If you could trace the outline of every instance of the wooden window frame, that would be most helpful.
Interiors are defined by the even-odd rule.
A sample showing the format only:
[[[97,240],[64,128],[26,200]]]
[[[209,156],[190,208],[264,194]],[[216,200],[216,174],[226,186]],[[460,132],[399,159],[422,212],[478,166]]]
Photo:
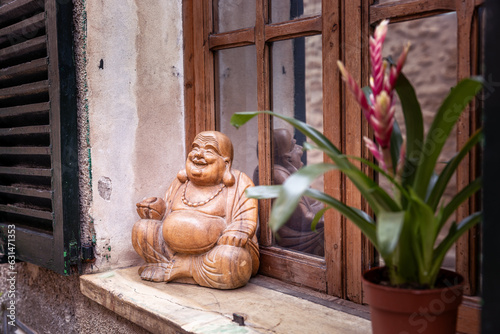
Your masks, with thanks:
[[[47,172],[51,182],[51,189],[44,192],[43,196],[50,199],[52,204],[52,212],[22,209],[11,205],[7,212],[14,213],[27,217],[41,215],[52,222],[52,229],[48,231],[40,231],[35,228],[24,226],[22,222],[15,223],[15,251],[16,259],[32,263],[52,270],[63,275],[79,272],[81,267],[80,254],[79,178],[78,169],[78,138],[76,92],[76,75],[73,50],[73,1],[41,0],[17,0],[0,7],[0,15],[23,15],[25,8],[43,3],[44,9],[45,39],[47,55],[47,69],[49,102],[19,107],[0,108],[0,117],[22,116],[29,117],[35,112],[49,112],[50,146],[42,148],[50,155],[51,168]],[[0,210],[0,233],[4,249],[4,261],[7,261],[8,249],[6,243],[11,224],[2,214],[3,210]],[[2,187],[5,192],[22,191],[25,195],[34,196],[32,190],[12,187]],[[25,148],[15,146],[9,150],[14,151]],[[10,154],[8,148],[3,150],[1,154]],[[33,107],[39,108],[43,104],[43,108],[39,110]]]
[[[362,136],[370,135],[370,131],[361,111],[341,81],[336,64],[338,58],[344,62],[356,81],[367,84],[369,69],[368,38],[375,24],[383,19],[399,22],[450,12],[457,12],[457,36],[458,64],[457,80],[478,73],[478,40],[479,32],[478,9],[485,0],[402,0],[381,4],[373,0],[323,0],[321,15],[284,22],[268,24],[267,0],[256,0],[256,26],[228,32],[214,33],[212,13],[213,0],[195,1],[183,1],[185,56],[186,148],[190,145],[196,133],[203,130],[216,129],[214,93],[214,60],[213,51],[240,46],[255,45],[257,54],[257,85],[259,110],[269,110],[271,106],[269,79],[269,57],[268,42],[317,34],[322,35],[323,69],[323,114],[324,134],[348,155],[369,157],[369,153],[362,143]],[[272,237],[267,227],[271,205],[269,200],[260,201],[259,211],[261,226],[261,273],[359,303],[363,302],[361,274],[375,263],[373,248],[357,228],[334,210],[327,211],[325,217],[325,245],[325,259],[317,259],[271,246]],[[479,228],[475,228],[462,237],[457,244],[456,270],[465,277],[465,294],[473,296],[478,292],[478,265]],[[272,128],[269,115],[259,115],[259,184],[271,184],[272,159],[270,153]],[[325,174],[325,191],[349,205],[367,210],[367,205],[355,187],[340,173]],[[457,146],[461,147],[473,131],[480,125],[478,108],[472,104],[458,121]],[[459,329],[464,332],[474,332],[479,322],[479,303],[476,297],[467,297],[459,315],[466,320],[459,323]],[[460,166],[457,172],[457,189],[463,188],[479,171],[479,154],[476,150]],[[479,200],[475,198],[462,206],[457,214],[458,220],[479,208]],[[370,176],[373,171],[362,165],[363,170]],[[348,50],[341,45],[350,45]],[[350,141],[342,140],[348,136]]]

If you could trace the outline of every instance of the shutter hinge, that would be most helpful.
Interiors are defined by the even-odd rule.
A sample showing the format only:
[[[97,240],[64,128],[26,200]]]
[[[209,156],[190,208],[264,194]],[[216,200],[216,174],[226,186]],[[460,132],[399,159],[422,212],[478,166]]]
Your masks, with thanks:
[[[95,261],[94,251],[94,247],[90,245],[83,245],[82,248],[82,261],[85,263],[91,263]]]
[[[69,243],[69,259],[70,265],[75,265],[77,264],[79,259],[78,244],[75,240],[74,240]]]

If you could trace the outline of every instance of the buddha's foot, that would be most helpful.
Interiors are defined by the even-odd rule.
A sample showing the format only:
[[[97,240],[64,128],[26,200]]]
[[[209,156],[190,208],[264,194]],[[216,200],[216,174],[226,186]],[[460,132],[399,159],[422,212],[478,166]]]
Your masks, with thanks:
[[[179,278],[191,277],[191,268],[192,258],[188,256],[175,256],[172,260],[167,263],[149,263],[139,268],[139,272],[141,279],[149,281],[158,282],[169,282]]]
[[[192,277],[191,271],[192,257],[184,255],[176,255],[169,264],[166,273],[165,272],[166,277],[165,281],[169,282],[174,280],[180,278]]]
[[[164,282],[168,281],[167,276],[168,276],[167,272],[169,272],[169,268],[171,265],[171,263],[149,263],[139,268],[139,272],[141,279],[149,281],[158,282]]]

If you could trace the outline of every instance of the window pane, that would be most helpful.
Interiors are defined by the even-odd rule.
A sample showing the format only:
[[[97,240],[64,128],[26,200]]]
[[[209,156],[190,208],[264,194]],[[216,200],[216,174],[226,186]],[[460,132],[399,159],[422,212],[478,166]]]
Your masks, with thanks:
[[[273,111],[300,119],[315,127],[318,131],[323,132],[322,93],[322,68],[321,35],[275,42],[272,46],[272,65]],[[273,123],[274,131],[274,183],[281,184],[292,173],[305,164],[323,162],[323,154],[317,151],[303,152],[302,148],[305,139],[303,135],[285,122],[275,118]],[[277,244],[281,246],[316,255],[324,256],[324,234],[323,221],[321,220],[317,227],[317,232],[311,231],[311,223],[316,213],[324,206],[320,203],[307,198],[301,200],[300,204],[290,220],[278,233]],[[311,187],[323,191],[323,179],[319,178]]]
[[[220,33],[254,26],[256,18],[255,14],[256,10],[256,4],[255,0],[219,0],[214,2],[214,9],[216,21],[216,25],[215,27],[216,33]]]
[[[216,60],[216,72],[218,83],[216,86],[217,92],[216,99],[219,124],[220,131],[229,136],[232,141],[234,149],[234,155],[233,168],[240,170],[252,178],[255,169],[258,164],[257,153],[257,145],[258,131],[256,118],[238,129],[230,125],[230,119],[233,113],[240,111],[252,111],[257,110],[257,100],[256,55],[255,46],[247,46],[243,47],[223,50],[215,52]]]
[[[321,0],[271,0],[271,23],[277,23],[300,18],[313,16],[321,14]]]
[[[412,21],[390,24],[385,43],[383,53],[385,57],[390,56],[396,60],[399,56],[403,47],[407,42],[411,42],[411,47],[403,72],[414,86],[418,98],[420,102],[424,119],[424,128],[426,134],[430,126],[431,122],[441,103],[449,92],[450,88],[456,85],[457,61],[457,20],[455,12]],[[441,172],[445,165],[444,162],[449,161],[456,151],[456,130],[454,129],[447,141],[439,158],[437,166],[437,173]],[[453,176],[443,196],[444,203],[448,203],[456,191],[456,180]],[[455,249],[453,246],[442,265],[447,268],[454,269],[455,265]],[[399,102],[396,103],[396,119],[403,133],[405,133],[404,119]],[[389,189],[389,183],[381,176],[379,181],[385,188]],[[449,228],[445,227],[438,240],[443,240]]]

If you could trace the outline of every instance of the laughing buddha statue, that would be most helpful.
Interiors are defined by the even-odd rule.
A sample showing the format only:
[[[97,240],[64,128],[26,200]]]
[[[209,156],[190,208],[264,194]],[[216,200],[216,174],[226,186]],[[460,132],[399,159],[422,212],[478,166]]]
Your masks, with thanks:
[[[245,285],[252,275],[256,275],[259,265],[259,250],[255,233],[257,226],[257,200],[245,197],[244,190],[254,185],[251,179],[241,172],[232,168],[233,147],[229,138],[218,131],[208,131],[197,134],[186,161],[185,169],[181,170],[170,186],[164,199],[153,197],[148,198],[137,204],[137,211],[142,219],[135,223],[132,233],[132,243],[135,250],[147,263],[138,269],[142,280],[161,282],[179,282],[197,284],[202,286],[220,289],[234,289]]]

